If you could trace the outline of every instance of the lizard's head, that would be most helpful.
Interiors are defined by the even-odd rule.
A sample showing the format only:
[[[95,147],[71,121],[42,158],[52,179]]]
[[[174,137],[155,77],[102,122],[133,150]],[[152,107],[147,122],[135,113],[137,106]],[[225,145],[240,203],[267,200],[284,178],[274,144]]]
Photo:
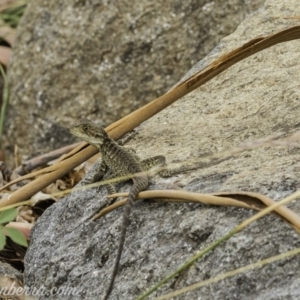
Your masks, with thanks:
[[[98,126],[87,120],[83,120],[78,123],[72,127],[70,128],[70,132],[74,135],[89,143],[90,144],[97,146],[101,146],[104,140],[107,136],[106,132],[102,127]]]

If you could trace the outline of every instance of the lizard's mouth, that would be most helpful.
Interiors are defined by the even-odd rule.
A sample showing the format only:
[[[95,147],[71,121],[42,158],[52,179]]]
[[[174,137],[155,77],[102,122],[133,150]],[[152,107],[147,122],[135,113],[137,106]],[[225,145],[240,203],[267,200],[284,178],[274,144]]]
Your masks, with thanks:
[[[103,143],[103,141],[98,139],[99,138],[95,138],[92,136],[81,136],[83,137],[78,136],[87,142],[92,145],[98,146],[98,147],[102,145]]]
[[[85,134],[80,134],[82,133],[75,131],[77,130],[71,130],[74,128],[71,128],[70,131],[74,136],[76,136],[81,139],[92,145],[98,146],[102,145],[102,140],[100,140],[96,138],[92,137],[94,136],[89,136]]]

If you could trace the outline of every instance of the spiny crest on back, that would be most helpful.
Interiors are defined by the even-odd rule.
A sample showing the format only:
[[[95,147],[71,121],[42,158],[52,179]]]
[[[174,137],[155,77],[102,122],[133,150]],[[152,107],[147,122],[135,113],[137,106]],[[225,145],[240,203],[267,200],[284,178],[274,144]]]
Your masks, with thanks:
[[[101,127],[94,124],[91,121],[83,119],[85,120],[81,120],[76,124],[70,128],[70,132],[74,135],[84,140],[89,143],[94,145],[98,145],[108,136],[105,130]]]

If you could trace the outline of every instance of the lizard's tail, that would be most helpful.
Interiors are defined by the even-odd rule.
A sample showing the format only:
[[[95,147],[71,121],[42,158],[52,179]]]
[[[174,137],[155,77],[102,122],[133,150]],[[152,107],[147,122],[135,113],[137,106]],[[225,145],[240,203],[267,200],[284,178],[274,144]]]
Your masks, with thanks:
[[[115,278],[117,274],[119,266],[120,260],[124,245],[127,228],[129,224],[130,219],[129,218],[130,214],[134,201],[139,193],[140,192],[144,190],[148,187],[148,179],[147,175],[139,175],[139,177],[133,179],[134,183],[132,187],[128,196],[127,201],[124,207],[122,226],[121,230],[121,234],[118,248],[117,253],[117,255],[113,271],[109,286],[105,295],[104,300],[107,300],[113,288]]]

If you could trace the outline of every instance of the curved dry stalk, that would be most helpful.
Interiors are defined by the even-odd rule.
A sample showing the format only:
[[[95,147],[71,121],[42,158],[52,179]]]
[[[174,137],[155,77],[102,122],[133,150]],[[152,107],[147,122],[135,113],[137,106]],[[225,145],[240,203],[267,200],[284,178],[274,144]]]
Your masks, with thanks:
[[[77,153],[69,159],[64,160],[40,171],[42,173],[46,172],[48,173],[38,177],[24,186],[14,192],[6,199],[2,199],[0,202],[0,208],[12,204],[30,199],[33,195],[40,191],[59,178],[63,176],[68,172],[76,167],[98,152],[96,148],[91,146],[89,146],[78,153]],[[29,174],[18,179],[27,178]],[[38,170],[35,174],[39,172]]]
[[[152,201],[178,202],[182,203],[191,202],[222,206],[232,206],[257,210],[261,210],[277,203],[277,202],[268,197],[258,193],[246,192],[238,192],[232,193],[228,192],[208,194],[195,193],[182,190],[148,190],[148,191],[139,192],[138,199],[148,199]],[[275,212],[279,215],[295,228],[300,233],[300,216],[299,216],[291,210],[284,206],[280,206],[275,209]],[[126,199],[123,199],[101,210],[100,213],[93,217],[93,221],[103,216],[117,208],[122,206],[126,203]],[[128,193],[119,193],[107,196],[112,198],[119,197],[123,197],[128,195]]]
[[[164,95],[158,98],[146,105],[110,125],[107,129],[109,133],[112,132],[118,132],[118,134],[123,134],[128,132],[143,122],[173,103],[180,98],[194,90],[210,80],[238,62],[254,54],[277,44],[280,43],[300,38],[300,26],[295,26],[265,37],[262,37],[251,40],[240,47],[223,55],[203,69],[194,74],[184,81],[180,83]]]
[[[228,192],[221,192],[217,193],[214,193],[214,195],[222,197],[232,197],[236,199],[240,199],[241,201],[245,201],[244,197],[248,197],[248,202],[253,200],[256,201],[260,201],[261,205],[261,209],[275,205],[277,202],[270,198],[264,195],[258,193],[248,192],[240,192],[236,193]],[[283,205],[274,209],[274,211],[284,219],[294,226],[295,229],[299,232],[300,232],[300,216],[295,213],[295,212]]]
[[[245,203],[235,200],[235,199],[219,197],[206,194],[194,193],[185,191],[173,190],[150,190],[148,191],[140,192],[137,199],[139,200],[146,199],[155,202],[169,202],[188,203],[192,202],[197,203],[201,203],[211,205],[223,205],[240,207],[245,208],[254,208],[250,206]],[[122,206],[126,204],[127,199],[123,199],[101,210],[98,214],[93,217],[93,220],[95,220]],[[128,196],[128,193],[119,193],[113,194],[108,196],[109,198],[122,197]]]
[[[125,117],[105,128],[111,137],[116,140],[132,130],[137,126],[179,99],[202,85],[236,63],[256,53],[279,43],[289,41],[300,38],[300,26],[295,26],[271,35],[254,39],[240,47],[222,56],[206,67],[179,84],[167,93]],[[44,188],[76,167],[81,163],[88,159],[97,153],[96,148],[90,146],[76,154],[63,161],[61,161],[46,169],[48,173],[41,176],[11,194],[9,198],[5,200],[0,200],[0,207],[12,204],[21,201],[27,200],[36,193]],[[24,176],[19,178],[20,181],[29,177]]]
[[[0,188],[0,191],[4,190],[10,186],[19,182],[36,177],[36,176],[49,173],[54,171],[58,168],[60,167],[60,162],[69,157],[79,152],[83,149],[88,146],[88,144],[84,142],[80,142],[75,144],[71,145],[72,149],[68,154],[62,156],[57,163],[50,166],[34,172],[21,176],[11,181],[5,185]],[[35,159],[41,160],[39,159],[44,159],[40,156],[36,158]],[[20,168],[18,166],[18,168],[14,170],[16,171]],[[29,161],[28,162],[35,160],[33,159]],[[62,147],[61,149],[57,149],[59,150],[63,149]],[[56,151],[51,152],[52,153]],[[0,207],[2,207],[1,204]]]
[[[80,149],[82,149],[84,145],[84,143],[83,142],[79,142],[74,144],[63,147],[47,153],[38,156],[26,161],[14,170],[17,174],[22,175],[24,175],[39,167],[46,165],[49,162],[60,157],[62,158],[60,160],[67,158],[66,157],[67,152],[69,157],[71,152],[74,155],[73,150],[78,148],[80,145]],[[34,176],[36,175],[31,175]]]

